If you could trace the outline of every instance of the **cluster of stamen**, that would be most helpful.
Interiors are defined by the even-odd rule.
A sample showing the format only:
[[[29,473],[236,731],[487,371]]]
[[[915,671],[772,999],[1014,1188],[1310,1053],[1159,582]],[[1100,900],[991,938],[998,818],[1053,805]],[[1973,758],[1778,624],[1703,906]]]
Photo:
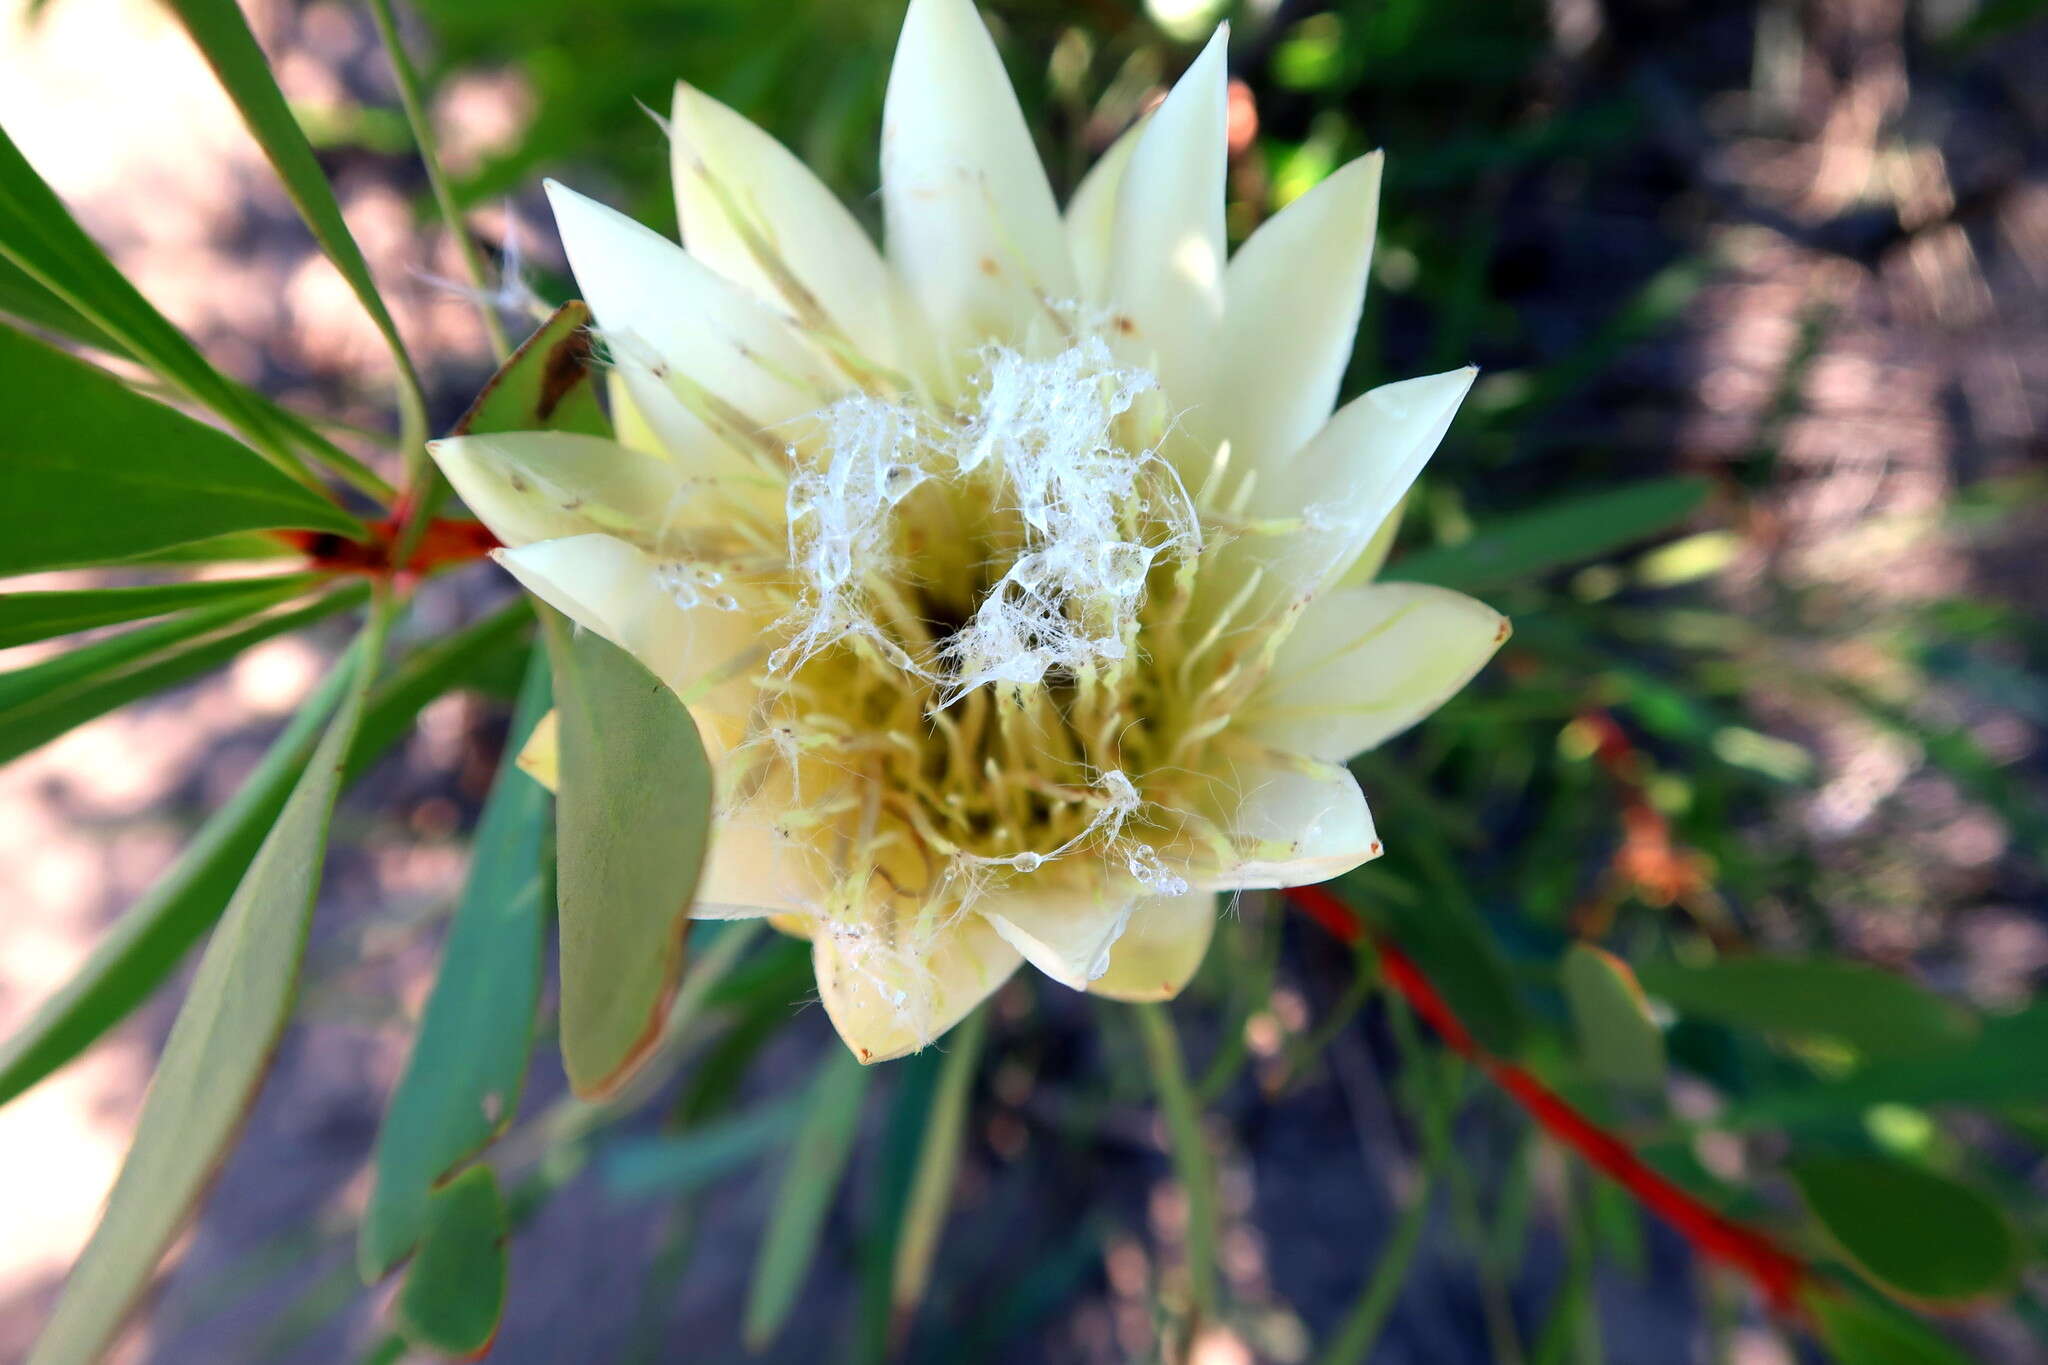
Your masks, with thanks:
[[[786,429],[788,466],[783,571],[749,578],[779,618],[752,678],[759,702],[729,760],[721,820],[770,826],[806,885],[823,888],[813,909],[824,929],[878,956],[901,956],[913,937],[963,913],[994,889],[1079,889],[1107,907],[1187,890],[1191,872],[1229,860],[1229,841],[1208,818],[1201,747],[1223,727],[1246,689],[1229,659],[1235,645],[1212,621],[1190,624],[1199,566],[1210,541],[1175,467],[1161,452],[1172,414],[1149,373],[1117,363],[1103,341],[1086,335],[1048,356],[988,347],[967,402],[946,406],[917,395],[857,389]],[[666,587],[693,603],[728,590],[679,565]]]

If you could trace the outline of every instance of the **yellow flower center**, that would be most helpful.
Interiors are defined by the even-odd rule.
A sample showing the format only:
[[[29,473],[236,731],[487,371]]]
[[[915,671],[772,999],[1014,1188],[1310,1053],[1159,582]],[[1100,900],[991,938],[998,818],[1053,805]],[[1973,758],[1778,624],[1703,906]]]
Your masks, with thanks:
[[[1162,452],[1175,416],[1151,375],[1116,363],[1103,340],[1089,334],[1046,356],[991,345],[959,406],[858,390],[789,430],[785,574],[753,580],[779,610],[779,631],[751,681],[763,699],[736,748],[724,819],[768,821],[827,894],[820,911],[836,924],[870,923],[885,904],[918,903],[926,914],[956,914],[995,886],[1084,896],[1101,904],[1187,890],[1189,869],[1227,861],[1230,845],[1206,816],[1202,751],[1249,688],[1249,671],[1227,664],[1236,646],[1217,621],[1191,625],[1206,541],[1191,496]],[[677,568],[677,587],[698,594],[719,586]]]

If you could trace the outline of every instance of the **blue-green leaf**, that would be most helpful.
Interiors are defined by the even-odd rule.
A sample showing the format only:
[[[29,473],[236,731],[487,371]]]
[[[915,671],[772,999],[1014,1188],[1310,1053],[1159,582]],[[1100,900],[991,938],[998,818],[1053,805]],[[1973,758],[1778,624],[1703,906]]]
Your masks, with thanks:
[[[468,877],[448,935],[439,975],[428,999],[407,1065],[394,1091],[377,1143],[374,1186],[361,1229],[357,1261],[366,1281],[381,1278],[414,1247],[427,1221],[432,1188],[501,1133],[516,1113],[527,1066],[541,981],[546,903],[551,884],[542,865],[550,801],[546,791],[511,761],[550,704],[547,657],[535,648],[504,755],[478,825]]]
[[[543,608],[559,718],[559,780],[557,814],[561,1048],[571,1085],[580,1097],[599,1097],[616,1089],[652,1049],[682,965],[684,935],[709,829],[712,775],[694,724],[673,692],[624,651]]]
[[[785,1322],[815,1256],[824,1221],[849,1158],[870,1073],[842,1049],[833,1046],[809,1090],[807,1115],[790,1152],[750,1285],[745,1312],[744,1336],[749,1349],[759,1352],[772,1342]]]

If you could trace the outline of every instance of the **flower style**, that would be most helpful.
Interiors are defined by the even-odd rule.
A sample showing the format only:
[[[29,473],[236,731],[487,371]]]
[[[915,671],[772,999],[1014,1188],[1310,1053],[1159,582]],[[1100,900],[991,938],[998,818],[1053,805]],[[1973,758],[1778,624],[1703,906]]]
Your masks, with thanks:
[[[1422,718],[1472,677],[1508,633],[1504,618],[1465,596],[1424,585],[1371,583],[1399,503],[1471,384],[1471,369],[1384,385],[1332,413],[1362,304],[1381,180],[1378,155],[1355,160],[1268,222],[1225,261],[1226,36],[1220,31],[1162,104],[1111,148],[1059,212],[994,46],[969,0],[912,0],[887,91],[881,156],[887,255],[787,149],[699,90],[677,88],[671,130],[683,247],[557,184],[548,187],[568,256],[610,362],[617,441],[543,432],[450,439],[433,450],[453,484],[507,547],[497,558],[530,592],[633,654],[688,705],[714,766],[718,810],[695,916],[764,916],[811,941],[819,994],[842,1039],[866,1062],[927,1045],[1027,961],[1063,984],[1130,1001],[1173,997],[1203,959],[1223,891],[1321,882],[1381,852],[1361,790],[1341,763]],[[550,769],[545,730],[528,766]]]

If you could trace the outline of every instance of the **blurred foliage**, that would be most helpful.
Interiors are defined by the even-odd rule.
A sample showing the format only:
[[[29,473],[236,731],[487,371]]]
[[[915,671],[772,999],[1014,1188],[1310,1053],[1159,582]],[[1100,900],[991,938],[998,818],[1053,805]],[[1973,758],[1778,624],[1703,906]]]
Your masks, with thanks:
[[[1357,764],[1390,851],[1341,887],[1377,928],[1414,955],[1487,1049],[1531,1067],[1677,1182],[1909,1308],[1985,1306],[2048,1351],[2048,1304],[2021,1271],[2048,1232],[2037,1182],[2048,1137],[2048,1014],[2040,1003],[2000,1013],[1962,995],[1952,960],[1860,965],[1842,907],[1906,915],[1930,892],[1917,873],[1829,860],[1799,823],[1823,766],[1813,727],[1786,728],[1766,695],[1908,745],[2011,838],[1999,884],[2039,908],[2048,828],[2038,774],[1990,753],[1966,720],[1999,706],[2048,725],[2048,622],[1989,596],[1897,605],[1764,574],[1739,608],[1715,584],[1755,543],[1822,324],[1804,317],[1755,447],[1705,469],[1673,456],[1689,368],[1677,327],[1724,263],[1655,129],[1660,75],[1714,88],[1709,56],[1657,46],[1649,30],[1725,10],[1745,51],[1783,6],[1612,5],[1607,44],[1580,62],[1561,52],[1552,6],[1496,0],[1379,0],[1146,8],[1121,0],[1009,0],[989,15],[1060,190],[1190,59],[1212,16],[1236,18],[1233,60],[1257,123],[1231,173],[1234,238],[1369,148],[1390,149],[1373,287],[1348,388],[1476,360],[1488,371],[1416,493],[1388,574],[1481,591],[1516,622],[1502,661],[1417,733]],[[1594,1277],[1642,1275],[1650,1256],[1635,1206],[1583,1173],[1557,1180],[1526,1120],[1384,996],[1373,961],[1248,900],[1175,1013],[1190,1039],[1043,984],[1013,987],[975,1026],[973,1062],[918,1058],[871,1077],[843,1059],[769,1061],[809,983],[801,948],[720,925],[636,985],[600,1073],[629,1042],[682,1069],[652,1124],[645,1107],[663,1083],[516,1110],[517,1084],[469,1078],[508,1109],[437,1113],[407,1084],[384,1138],[424,1125],[390,1241],[363,1253],[378,1273],[419,1241],[394,1326],[418,1345],[458,1352],[488,1341],[505,1297],[498,1247],[562,1192],[662,1205],[663,1242],[640,1274],[642,1359],[662,1358],[662,1305],[692,1265],[708,1190],[744,1178],[771,1190],[743,1314],[749,1343],[856,1323],[847,1359],[963,1360],[1024,1351],[1048,1318],[1101,1290],[1104,1249],[1143,1230],[1141,1200],[1101,1193],[1111,1177],[1164,1169],[1118,1129],[1160,1074],[1177,1169],[1202,1180],[1202,1105],[1238,1133],[1367,1058],[1389,1073],[1419,1177],[1386,1246],[1352,1250],[1334,1289],[1273,1291],[1320,1332],[1328,1361],[1371,1359],[1436,1208],[1458,1239],[1495,1360],[1602,1359]],[[456,200],[479,208],[561,174],[658,227],[675,228],[661,118],[676,78],[699,84],[793,146],[872,226],[881,99],[902,4],[880,0],[608,0],[601,4],[422,0],[428,90],[466,71],[516,72],[533,111],[514,143],[454,178]],[[14,753],[301,621],[359,605],[345,589],[266,616],[304,583],[281,578],[282,593],[148,588],[0,599],[6,636],[168,616],[0,678]],[[142,361],[289,471],[308,459],[375,496],[326,438],[222,378],[119,280],[7,144],[0,188],[0,309],[38,329]],[[85,978],[0,1049],[0,1093],[17,1094],[128,1014],[251,879],[280,875],[257,842],[275,814],[332,799],[307,764],[334,681],[166,885],[139,905]],[[1844,1362],[1941,1361],[1955,1349],[1885,1300],[1850,1290],[1817,1300],[1815,1325]],[[370,692],[357,751],[482,665],[427,649]],[[313,516],[224,502],[176,527],[135,501],[133,549],[232,530],[352,525],[316,498]],[[422,1052],[508,1025],[449,951]],[[2048,502],[2038,481],[2002,478],[1967,487],[1927,534],[2000,527]],[[1960,62],[2041,8],[2014,2],[1959,7],[1930,59]],[[515,790],[481,838],[518,849],[517,897],[550,877],[525,865],[545,839],[543,805]],[[64,394],[92,406],[108,392],[199,452],[214,443],[166,407],[94,371]],[[312,128],[322,154],[395,155],[388,109]],[[967,1219],[946,1219],[955,1166],[1028,1168]],[[527,650],[523,607],[474,640],[500,686]],[[91,553],[36,549],[22,500],[19,570],[112,560],[103,520]],[[1162,1323],[1211,1291],[1162,1271],[1142,1291]],[[305,1332],[355,1300],[349,1274],[296,1301]],[[283,163],[308,187],[294,129],[257,96]],[[849,1259],[842,1299],[803,1300],[817,1263]],[[1276,1359],[1268,1315],[1225,1307],[1221,1319]],[[307,499],[223,435],[281,508]],[[516,360],[494,402],[518,407],[537,383]],[[0,339],[60,379],[76,367],[8,334]],[[499,1132],[488,1163],[427,1192]],[[1744,1166],[1704,1159],[1761,1132]],[[1532,1310],[1511,1292],[1532,1278],[1555,1292]],[[168,1228],[189,1178],[151,1210]],[[1539,1244],[1563,1259],[1559,1275],[1534,1274]],[[1191,1200],[1191,1236],[1217,1214]],[[658,1037],[643,1024],[674,993]]]

